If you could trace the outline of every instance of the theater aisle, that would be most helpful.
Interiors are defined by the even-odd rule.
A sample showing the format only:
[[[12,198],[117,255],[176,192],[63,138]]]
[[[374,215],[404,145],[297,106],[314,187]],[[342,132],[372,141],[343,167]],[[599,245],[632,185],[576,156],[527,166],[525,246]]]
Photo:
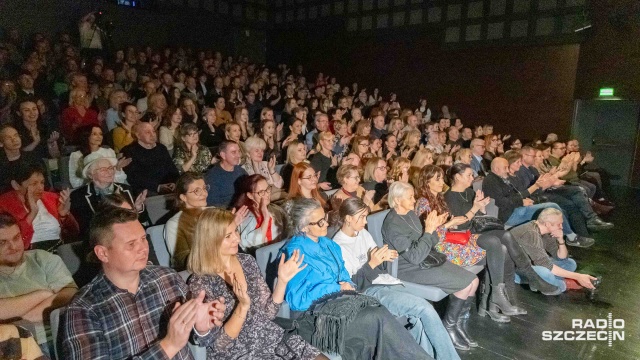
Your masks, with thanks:
[[[594,235],[597,243],[590,249],[569,248],[570,255],[578,262],[578,271],[602,276],[603,282],[595,301],[591,302],[582,291],[569,291],[559,296],[549,297],[530,292],[526,286],[518,289],[520,301],[530,314],[512,318],[511,324],[499,324],[489,319],[476,317],[470,323],[470,331],[478,341],[481,347],[465,352],[459,352],[462,359],[541,359],[566,360],[586,359],[593,360],[606,359],[640,359],[640,260],[640,189],[618,188],[613,189],[613,201],[619,206],[605,219],[616,223],[615,229]],[[607,341],[543,341],[543,331],[566,331],[582,329],[572,329],[572,319],[589,320],[606,319],[610,312],[614,319],[624,319],[624,329],[612,329],[616,331],[624,331],[624,340],[615,340],[609,348]]]

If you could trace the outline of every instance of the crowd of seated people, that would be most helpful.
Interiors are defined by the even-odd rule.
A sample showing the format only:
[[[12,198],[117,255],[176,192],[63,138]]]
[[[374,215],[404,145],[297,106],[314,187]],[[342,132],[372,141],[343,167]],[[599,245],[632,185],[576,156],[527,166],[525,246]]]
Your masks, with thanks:
[[[591,234],[614,226],[600,218],[615,207],[606,197],[609,179],[590,152],[581,153],[578,140],[559,141],[554,133],[543,142],[494,133],[494,125],[470,126],[446,105],[432,109],[424,98],[401,106],[395,94],[384,97],[378,88],[370,92],[354,83],[342,87],[336,78],[308,74],[302,66],[273,68],[209,50],[133,48],[83,58],[66,33],[56,40],[37,33],[29,43],[12,31],[0,44],[0,303],[0,319],[47,323],[49,310],[67,305],[60,325],[62,359],[84,359],[105,356],[116,358],[160,354],[189,359],[188,338],[207,349],[208,358],[279,357],[324,358],[323,353],[339,352],[344,359],[385,358],[458,359],[456,351],[478,346],[467,327],[478,290],[481,297],[478,314],[503,323],[528,312],[517,300],[516,283],[528,283],[531,289],[550,296],[574,288],[593,288],[593,276],[576,272],[577,264],[568,257],[567,246],[588,247],[594,243]],[[252,258],[258,248],[285,241],[276,286],[270,290]],[[60,244],[82,242],[86,278],[76,284],[55,254]],[[427,300],[397,291],[403,281],[432,286],[450,295],[442,321]],[[164,240],[173,270],[154,265],[158,261],[143,229],[152,225],[164,225]],[[177,206],[169,221],[153,224],[144,203],[152,196],[174,197]],[[377,247],[365,226],[368,213],[388,210],[379,235],[386,245]],[[485,214],[492,199],[496,203],[498,229],[478,230],[474,221]],[[285,299],[293,312],[298,328],[293,331],[275,317]],[[35,336],[45,354],[52,354],[51,340],[38,326]],[[468,267],[475,265],[487,268],[482,283]],[[388,275],[385,263],[398,261],[398,278]],[[404,327],[392,317],[407,316],[412,324],[408,332]],[[56,178],[68,178],[70,190],[57,187]],[[187,283],[174,272],[186,270],[193,274]],[[316,328],[318,318],[341,325]],[[464,239],[453,243],[453,232]]]

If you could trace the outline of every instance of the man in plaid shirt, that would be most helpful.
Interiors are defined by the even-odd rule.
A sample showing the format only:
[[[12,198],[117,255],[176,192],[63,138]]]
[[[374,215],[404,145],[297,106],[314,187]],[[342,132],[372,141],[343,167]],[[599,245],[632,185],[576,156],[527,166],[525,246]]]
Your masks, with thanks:
[[[192,334],[195,344],[206,342],[212,326],[221,326],[220,320],[224,313],[224,298],[204,304],[204,291],[188,300],[188,288],[180,276],[172,269],[156,266],[147,266],[148,248],[145,231],[137,219],[137,213],[121,208],[114,208],[98,214],[93,219],[90,234],[90,239],[95,254],[102,264],[102,272],[78,292],[68,307],[62,319],[62,359],[194,359],[186,344]]]

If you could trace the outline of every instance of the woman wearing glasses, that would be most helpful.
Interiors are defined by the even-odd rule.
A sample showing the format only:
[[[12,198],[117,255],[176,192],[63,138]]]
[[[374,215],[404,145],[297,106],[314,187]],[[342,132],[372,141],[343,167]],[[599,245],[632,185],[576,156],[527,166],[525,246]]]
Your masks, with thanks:
[[[363,186],[365,190],[374,190],[373,203],[382,209],[387,208],[386,197],[389,187],[387,180],[387,172],[388,170],[386,161],[380,157],[376,157],[370,159],[366,164],[364,168],[364,181]],[[386,201],[382,201],[384,197]]]
[[[87,155],[84,159],[84,167],[82,170],[83,177],[87,179],[88,183],[72,192],[70,196],[71,205],[70,210],[72,214],[79,224],[80,234],[80,239],[88,244],[90,224],[94,214],[105,197],[112,194],[119,194],[127,198],[134,206],[136,210],[140,215],[140,222],[145,224],[147,217],[144,207],[144,202],[146,198],[146,190],[134,198],[130,186],[119,181],[116,175],[118,162],[112,150],[108,149],[112,154],[107,154],[97,151]]]
[[[88,126],[78,129],[76,136],[80,143],[79,150],[70,154],[69,163],[69,176],[70,184],[72,189],[78,188],[87,182],[86,177],[81,173],[86,164],[84,158],[93,153],[98,153],[103,157],[116,158],[115,152],[111,149],[106,147],[102,147],[103,143],[103,133],[101,128],[97,126]],[[126,183],[127,175],[122,169],[132,161],[130,159],[122,158],[116,162],[115,180],[119,183]]]
[[[345,266],[339,245],[326,237],[328,224],[322,205],[313,199],[296,199],[290,203],[288,232],[292,237],[282,250],[288,260],[302,254],[304,268],[289,280],[285,293],[285,298],[292,310],[292,318],[296,319],[301,335],[324,351],[339,353],[343,359],[430,359],[431,357],[416,343],[402,326],[376,299],[355,293],[355,286]]]
[[[276,157],[274,153],[268,161],[264,161],[264,155],[267,145],[265,141],[259,137],[251,136],[244,143],[244,145],[248,155],[242,167],[249,175],[258,174],[263,176],[266,180],[268,185],[272,187],[272,199],[276,200],[280,198],[282,194],[282,190],[284,182],[283,179],[276,170]]]
[[[199,173],[203,173],[218,160],[213,157],[209,149],[205,146],[200,144],[199,137],[199,130],[196,124],[190,122],[186,122],[179,128],[180,138],[180,142],[176,147],[173,156],[173,161],[177,168],[180,174],[190,171]]]
[[[291,177],[291,181],[287,199],[294,199],[300,197],[310,199],[314,199],[320,203],[325,209],[328,205],[327,198],[324,192],[319,191],[318,182],[319,175],[310,164],[302,162],[294,166]]]
[[[121,149],[130,144],[134,141],[132,134],[132,127],[138,122],[139,116],[139,112],[135,105],[129,102],[126,102],[120,105],[121,120],[112,133],[113,143],[115,152],[119,153]]]
[[[178,271],[185,270],[187,259],[191,250],[194,233],[198,218],[202,212],[206,207],[206,203],[209,187],[205,182],[202,174],[194,172],[185,172],[179,178],[176,183],[176,193],[177,204],[180,211],[167,221],[165,228],[165,240],[171,259],[171,267]],[[236,223],[239,224],[246,215],[247,211],[246,206],[236,211]]]
[[[240,237],[240,247],[246,252],[254,252],[256,248],[275,242],[280,241],[286,224],[286,217],[283,210],[278,206],[271,203],[271,194],[273,190],[273,186],[268,183],[266,178],[258,174],[246,176],[239,185],[239,195],[235,203],[234,208],[239,209],[244,206],[249,209],[249,213],[239,227]]]
[[[370,141],[369,137],[357,136],[355,136],[352,141],[352,152],[359,156],[361,159],[366,156],[364,155],[370,152]]]
[[[333,209],[337,210],[344,199],[353,198],[361,199],[373,212],[379,210],[379,207],[374,204],[373,199],[375,195],[375,190],[365,190],[360,184],[361,177],[357,167],[353,165],[342,165],[338,170],[337,175],[337,179],[341,187],[333,196],[332,199]]]

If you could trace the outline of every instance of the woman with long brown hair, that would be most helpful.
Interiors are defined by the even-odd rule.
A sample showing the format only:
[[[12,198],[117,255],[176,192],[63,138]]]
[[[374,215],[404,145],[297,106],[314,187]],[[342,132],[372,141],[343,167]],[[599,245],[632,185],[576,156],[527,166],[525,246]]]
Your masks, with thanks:
[[[308,163],[302,162],[295,165],[292,172],[289,190],[289,194],[288,198],[292,199],[297,197],[312,198],[316,200],[321,204],[323,208],[327,208],[327,199],[323,192],[320,192],[318,186],[318,181],[319,175]]]

